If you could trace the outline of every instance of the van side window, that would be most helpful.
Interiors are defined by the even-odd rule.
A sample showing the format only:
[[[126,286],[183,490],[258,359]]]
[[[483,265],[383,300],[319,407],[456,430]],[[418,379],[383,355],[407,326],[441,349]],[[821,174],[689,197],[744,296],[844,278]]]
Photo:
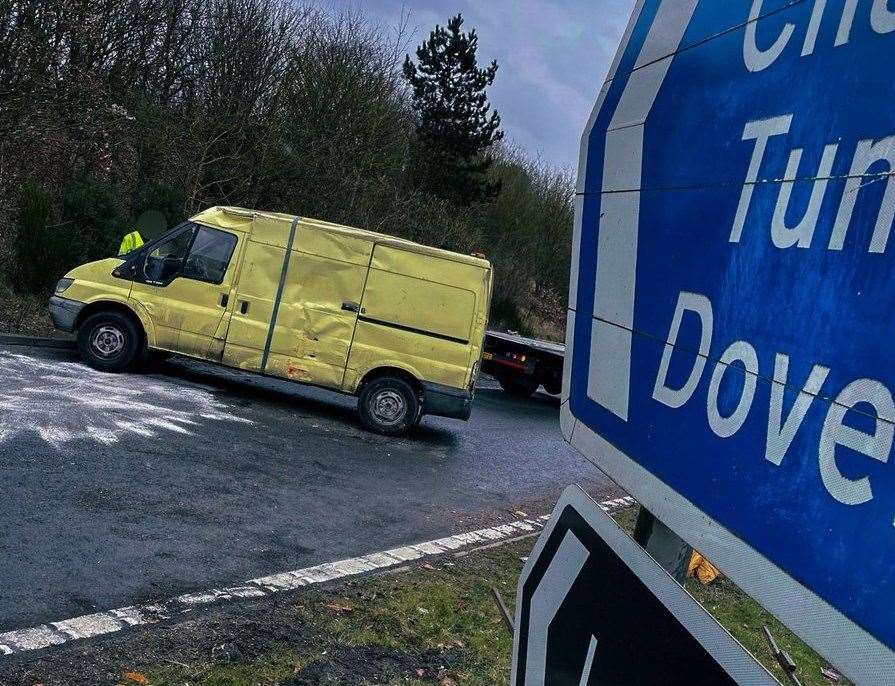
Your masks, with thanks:
[[[167,283],[180,271],[183,265],[194,233],[190,228],[176,234],[153,248],[146,258],[144,269],[145,278],[152,283]]]
[[[199,227],[182,272],[183,277],[219,284],[223,281],[226,272],[237,241],[237,237],[229,233],[204,227]]]

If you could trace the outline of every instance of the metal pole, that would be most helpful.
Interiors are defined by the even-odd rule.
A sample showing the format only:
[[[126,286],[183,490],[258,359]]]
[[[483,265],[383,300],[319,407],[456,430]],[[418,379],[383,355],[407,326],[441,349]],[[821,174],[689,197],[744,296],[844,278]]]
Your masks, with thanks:
[[[635,527],[633,538],[667,571],[681,584],[685,582],[689,563],[692,553],[692,547],[688,544],[641,505]]]
[[[771,653],[793,686],[802,686],[797,674],[797,667],[790,655],[779,647],[767,626],[763,626],[763,632],[770,649]]]
[[[501,595],[497,589],[491,586],[491,592],[495,600],[503,620],[512,635],[514,632],[513,619]]]

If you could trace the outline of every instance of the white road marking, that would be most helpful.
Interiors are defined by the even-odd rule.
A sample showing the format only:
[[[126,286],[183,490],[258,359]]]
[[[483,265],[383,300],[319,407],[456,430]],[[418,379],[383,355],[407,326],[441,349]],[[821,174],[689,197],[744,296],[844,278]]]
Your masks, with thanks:
[[[272,594],[398,566],[408,562],[470,547],[529,535],[543,528],[550,515],[546,515],[533,519],[526,519],[408,546],[248,580],[239,585],[183,594],[159,603],[125,607],[48,623],[40,626],[0,633],[0,657],[42,649],[57,645],[118,632],[126,628],[154,624],[191,611],[197,607],[239,599],[265,597]],[[632,496],[604,501],[601,505],[607,512],[634,505]]]
[[[114,445],[123,435],[134,434],[150,438],[164,432],[191,436],[203,420],[253,423],[247,419],[231,414],[227,406],[215,397],[214,389],[180,380],[176,381],[150,376],[110,374],[98,371],[78,363],[35,358],[22,354],[0,351],[0,373],[5,389],[0,395],[0,445],[22,434],[33,434],[58,450],[74,440],[86,440],[102,445]]]

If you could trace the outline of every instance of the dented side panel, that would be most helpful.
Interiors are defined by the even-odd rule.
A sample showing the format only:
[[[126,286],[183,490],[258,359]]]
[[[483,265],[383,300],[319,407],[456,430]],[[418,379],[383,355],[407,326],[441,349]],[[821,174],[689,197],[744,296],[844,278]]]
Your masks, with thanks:
[[[351,303],[360,303],[368,271],[369,256],[373,246],[368,242],[351,239],[344,240],[319,232],[299,231],[295,243],[297,249],[292,251],[287,277],[272,338],[266,372],[283,377],[337,388],[341,387],[358,314],[351,309]]]
[[[480,358],[490,299],[491,271],[486,262],[475,260],[451,261],[449,253],[437,254],[406,249],[391,242],[378,243],[376,234],[332,229],[312,220],[299,220],[288,256],[290,223],[282,216],[257,213],[241,264],[223,354],[223,362],[234,367],[355,393],[365,374],[380,367],[400,368],[420,380],[461,389],[470,386],[476,361]],[[269,335],[269,352],[264,362]]]
[[[371,269],[363,300],[364,316],[382,323],[391,323],[450,338],[468,344],[475,317],[477,294],[466,284],[459,286],[437,282],[399,273]]]
[[[373,269],[401,274],[436,283],[450,284],[476,290],[480,287],[482,272],[487,269],[487,263],[476,260],[472,263],[451,260],[452,253],[445,252],[443,256],[423,253],[387,244],[377,244],[371,265]]]
[[[361,266],[365,270],[369,266],[373,242],[368,238],[320,230],[315,228],[313,223],[303,220],[299,225],[299,229],[293,249],[308,255],[320,257]]]
[[[456,388],[464,388],[468,378],[470,353],[468,345],[365,321],[360,319],[357,326],[349,363],[352,372],[346,376],[346,383],[349,379],[354,383],[344,389],[354,393],[357,385],[369,371],[382,367],[392,367],[406,371],[418,379]]]

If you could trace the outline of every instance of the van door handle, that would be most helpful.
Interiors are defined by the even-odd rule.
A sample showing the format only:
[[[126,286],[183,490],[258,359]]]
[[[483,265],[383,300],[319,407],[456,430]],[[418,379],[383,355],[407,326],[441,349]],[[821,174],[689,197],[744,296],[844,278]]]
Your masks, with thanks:
[[[244,300],[240,302],[240,313],[244,315],[247,314],[249,307],[249,302]]]
[[[342,310],[356,313],[360,313],[360,304],[358,303],[348,301],[342,303],[341,308]]]
[[[227,293],[222,293],[221,295],[220,302],[220,306],[226,308],[228,304],[229,300],[229,294]]]

